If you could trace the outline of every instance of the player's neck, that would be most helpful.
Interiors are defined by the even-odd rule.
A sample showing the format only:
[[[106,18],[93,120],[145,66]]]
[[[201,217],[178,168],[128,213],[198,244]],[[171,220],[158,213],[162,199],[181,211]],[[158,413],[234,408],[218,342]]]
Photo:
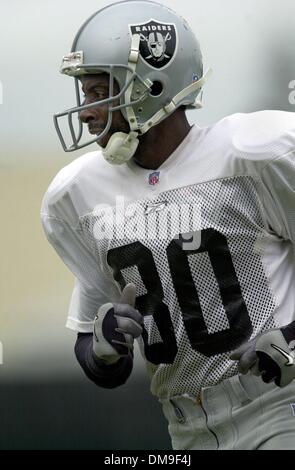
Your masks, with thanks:
[[[188,134],[191,128],[187,120],[184,110],[179,109],[168,118],[153,128],[147,133],[140,137],[140,144],[133,160],[140,166],[147,169],[155,170],[161,166],[178,147]]]

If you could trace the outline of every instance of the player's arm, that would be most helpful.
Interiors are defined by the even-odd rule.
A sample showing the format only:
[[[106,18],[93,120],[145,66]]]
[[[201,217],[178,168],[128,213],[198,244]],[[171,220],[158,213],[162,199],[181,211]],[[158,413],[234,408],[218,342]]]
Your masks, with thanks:
[[[241,346],[231,354],[231,359],[238,361],[239,372],[245,374],[250,370],[256,375],[260,375],[265,383],[273,381],[279,386],[283,387],[295,379],[295,357],[294,353],[295,337],[295,321],[288,325],[268,331]],[[264,199],[263,203],[266,216],[272,230],[276,232],[278,236],[292,243],[295,251],[295,150],[291,151],[287,154],[278,158],[266,165],[262,173],[262,180],[264,191]],[[285,312],[295,317],[295,305],[289,305],[293,312]],[[295,149],[295,136],[293,145]]]
[[[65,221],[54,215],[42,212],[42,221],[46,236],[53,247],[60,257],[75,276],[76,280],[69,311],[67,326],[79,333],[75,346],[75,354],[86,375],[98,385],[105,387],[115,387],[125,382],[132,371],[133,359],[132,351],[134,338],[138,337],[141,333],[141,315],[134,309],[135,293],[135,286],[127,288],[117,303],[109,303],[110,299],[118,299],[117,287],[106,278],[101,271],[95,258],[85,242],[81,233]]]
[[[136,292],[134,284],[129,284],[124,289],[119,303],[108,303],[101,306],[95,319],[94,324],[93,334],[79,334],[75,346],[75,353],[78,361],[88,378],[94,382],[98,386],[106,388],[115,388],[125,383],[131,373],[133,365],[133,347],[134,339],[138,337],[142,332],[142,317],[138,311],[134,308]]]

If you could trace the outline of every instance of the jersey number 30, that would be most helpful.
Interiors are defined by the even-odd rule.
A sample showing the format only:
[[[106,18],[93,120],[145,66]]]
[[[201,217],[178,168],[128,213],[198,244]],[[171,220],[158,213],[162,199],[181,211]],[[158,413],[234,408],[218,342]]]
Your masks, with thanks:
[[[198,249],[185,251],[181,242],[182,236],[172,240],[166,249],[166,253],[172,280],[188,339],[193,350],[197,351],[208,357],[231,351],[250,338],[253,329],[235,270],[226,237],[215,229],[206,229],[201,231],[201,243]],[[136,307],[144,316],[152,315],[156,324],[161,337],[161,341],[149,345],[147,332],[144,327],[142,335],[145,347],[146,360],[154,364],[166,363],[173,364],[178,348],[173,325],[168,307],[164,301],[164,294],[161,280],[151,250],[137,240],[130,244],[112,249],[108,253],[107,260],[113,271],[114,278],[122,287],[126,284],[122,272],[126,268],[136,265],[147,293],[136,298]],[[207,252],[218,284],[223,306],[228,320],[229,328],[213,333],[209,333],[204,319],[197,289],[192,276],[188,256]],[[212,286],[208,285],[208,290],[212,290]],[[216,312],[212,311],[212,315],[216,315]]]

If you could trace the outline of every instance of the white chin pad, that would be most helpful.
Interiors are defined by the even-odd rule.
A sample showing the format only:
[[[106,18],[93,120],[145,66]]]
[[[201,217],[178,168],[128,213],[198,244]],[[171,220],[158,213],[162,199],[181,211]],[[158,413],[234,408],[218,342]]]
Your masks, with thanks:
[[[139,143],[138,136],[138,132],[131,132],[128,134],[121,132],[117,132],[112,135],[105,149],[101,150],[106,161],[112,164],[120,165],[130,160],[135,153]]]

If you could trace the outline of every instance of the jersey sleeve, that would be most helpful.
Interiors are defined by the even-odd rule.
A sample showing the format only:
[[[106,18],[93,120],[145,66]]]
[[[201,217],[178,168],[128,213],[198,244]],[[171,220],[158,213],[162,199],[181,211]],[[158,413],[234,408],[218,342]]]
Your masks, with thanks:
[[[263,169],[261,173],[261,177],[263,186],[263,201],[267,222],[271,228],[276,234],[284,239],[295,243],[295,138],[294,141],[294,148],[288,153],[269,162]]]
[[[100,270],[99,265],[94,256],[90,251],[83,239],[82,233],[77,229],[72,228],[70,225],[61,219],[45,214],[41,214],[41,218],[44,230],[48,240],[63,261],[75,276],[75,286],[72,294],[66,326],[75,331],[83,333],[88,333],[92,332],[94,318],[100,305],[111,300],[116,300],[118,293],[115,285]]]

